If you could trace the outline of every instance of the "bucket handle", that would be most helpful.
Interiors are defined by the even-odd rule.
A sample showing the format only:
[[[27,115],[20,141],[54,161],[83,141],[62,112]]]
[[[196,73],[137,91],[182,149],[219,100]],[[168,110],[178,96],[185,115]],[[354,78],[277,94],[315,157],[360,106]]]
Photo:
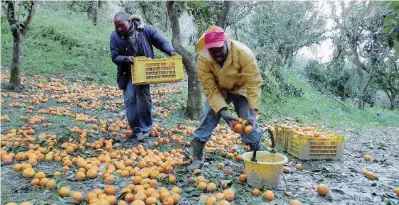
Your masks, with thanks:
[[[272,145],[271,151],[269,152],[274,153],[276,153],[275,147],[275,143],[274,138],[272,131],[268,128],[266,128],[266,129],[260,132],[259,138],[256,143],[254,148],[253,153],[251,160],[253,162],[257,162],[256,157],[256,153],[262,137],[265,132],[267,131],[271,139]]]

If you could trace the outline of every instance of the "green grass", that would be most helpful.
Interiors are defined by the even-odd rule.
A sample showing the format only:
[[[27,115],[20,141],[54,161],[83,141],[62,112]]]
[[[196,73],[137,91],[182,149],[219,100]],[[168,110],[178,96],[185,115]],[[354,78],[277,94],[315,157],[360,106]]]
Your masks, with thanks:
[[[109,83],[114,82],[115,70],[115,66],[111,61],[109,50],[109,37],[113,29],[112,24],[103,22],[96,26],[91,23],[85,15],[68,14],[60,12],[55,12],[48,10],[39,9],[33,19],[27,38],[24,43],[23,70],[25,75],[39,73],[49,77],[56,76],[77,79],[95,80],[100,83]],[[6,66],[10,66],[12,56],[13,42],[8,23],[5,17],[2,17],[2,65]]]
[[[285,73],[287,81],[296,87],[302,89],[304,95],[300,97],[291,97],[285,96],[279,99],[270,94],[263,94],[262,109],[261,107],[262,118],[269,121],[287,118],[297,120],[301,123],[314,123],[330,128],[345,130],[351,128],[357,128],[361,129],[371,127],[378,127],[382,126],[389,127],[399,127],[399,111],[395,110],[393,111],[377,107],[371,108],[366,108],[363,110],[359,110],[353,103],[343,102],[337,99],[319,92],[314,88],[309,85],[306,81],[292,72]]]

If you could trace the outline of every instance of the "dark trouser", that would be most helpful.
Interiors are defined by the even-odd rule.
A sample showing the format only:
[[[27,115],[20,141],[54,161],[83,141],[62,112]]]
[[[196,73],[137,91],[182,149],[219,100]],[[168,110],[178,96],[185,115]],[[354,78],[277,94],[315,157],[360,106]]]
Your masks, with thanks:
[[[151,98],[149,85],[141,85],[137,86],[133,85],[131,81],[129,81],[124,91],[124,100],[127,118],[130,126],[134,133],[139,133],[148,134],[152,131],[153,117],[151,112],[152,108],[152,102]]]
[[[212,132],[219,122],[221,117],[216,115],[216,114],[210,106],[208,100],[205,104],[204,110],[200,117],[199,127],[194,131],[194,139],[202,142],[206,142],[210,139]],[[232,94],[229,94],[228,99],[227,97],[226,101],[229,105],[232,102],[237,113],[240,118],[247,120],[249,116],[249,109],[248,100],[244,96]],[[241,138],[246,145],[256,144],[259,136],[260,130],[257,125],[250,135],[246,135],[245,133],[241,134]]]

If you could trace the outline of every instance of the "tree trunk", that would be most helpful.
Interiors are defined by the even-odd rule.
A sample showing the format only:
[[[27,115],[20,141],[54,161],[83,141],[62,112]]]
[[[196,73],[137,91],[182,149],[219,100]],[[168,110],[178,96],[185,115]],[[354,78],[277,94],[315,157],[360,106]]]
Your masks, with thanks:
[[[169,28],[168,13],[166,13],[165,19],[166,17],[165,21],[165,25],[164,29],[163,29],[165,33],[167,33]]]
[[[238,41],[239,41],[238,32],[238,27],[235,27],[234,30],[235,39]]]
[[[25,9],[28,11],[28,15],[24,21],[19,21],[19,17],[17,20],[15,17],[15,2],[11,1],[6,1],[2,6],[6,12],[8,22],[9,22],[13,38],[14,45],[13,50],[13,56],[11,64],[10,73],[10,78],[9,82],[13,90],[21,85],[22,62],[23,58],[23,42],[29,29],[30,24],[33,17],[35,13],[35,7],[36,1],[24,2],[22,3],[28,3],[28,5]],[[19,28],[17,25],[22,24],[24,28]]]
[[[360,97],[359,102],[361,106],[361,107],[358,108],[360,109],[364,109],[364,104],[366,92],[367,88],[371,81],[373,77],[373,73],[370,73],[369,77],[366,82],[362,85],[360,92]]]
[[[393,110],[395,106],[395,102],[396,94],[393,94],[393,92],[388,90],[385,91],[390,101],[390,110]]]
[[[225,31],[227,24],[228,20],[227,19],[229,11],[231,7],[232,2],[228,0],[225,0],[223,3],[223,9],[219,15],[218,14],[218,19],[216,25],[224,29]]]
[[[93,0],[92,5],[92,21],[94,25],[97,25],[98,21],[98,0]]]
[[[193,119],[199,119],[202,109],[202,104],[200,84],[198,77],[197,71],[195,67],[193,59],[193,55],[186,50],[182,45],[180,39],[180,27],[178,19],[178,15],[174,6],[173,7],[174,1],[167,1],[167,9],[171,25],[172,31],[172,44],[178,53],[182,55],[183,61],[184,66],[188,76],[188,97],[186,114],[188,118]]]
[[[343,85],[339,85],[338,88],[340,97],[343,102],[345,99],[345,87]]]
[[[390,102],[391,106],[390,104],[390,110],[394,110],[395,105],[394,107],[395,101],[395,97],[391,97],[393,98],[390,98]]]
[[[13,40],[14,44],[13,51],[13,56],[10,71],[10,79],[9,84],[10,82],[11,86],[15,88],[20,86],[21,82],[22,65],[23,55],[23,36],[16,28],[14,32],[13,30]]]
[[[371,75],[367,83],[364,83],[364,75],[362,66],[363,66],[360,61],[359,56],[357,50],[356,40],[354,40],[352,39],[350,43],[350,47],[354,55],[354,61],[358,75],[359,79],[359,92],[358,105],[358,109],[363,109],[364,107],[364,105],[365,93],[368,85],[371,80]]]

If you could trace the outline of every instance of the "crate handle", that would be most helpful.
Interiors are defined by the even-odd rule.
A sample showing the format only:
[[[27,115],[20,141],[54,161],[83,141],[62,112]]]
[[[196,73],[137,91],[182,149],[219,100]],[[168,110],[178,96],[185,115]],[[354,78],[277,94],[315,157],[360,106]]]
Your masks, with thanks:
[[[259,135],[259,139],[258,139],[253,151],[253,154],[251,160],[253,162],[257,162],[256,157],[256,155],[257,149],[260,143],[262,137],[265,132],[267,131],[271,139],[272,143],[272,148],[270,152],[272,153],[276,153],[275,147],[275,143],[274,138],[272,131],[268,128],[264,129],[266,130],[261,131]]]

